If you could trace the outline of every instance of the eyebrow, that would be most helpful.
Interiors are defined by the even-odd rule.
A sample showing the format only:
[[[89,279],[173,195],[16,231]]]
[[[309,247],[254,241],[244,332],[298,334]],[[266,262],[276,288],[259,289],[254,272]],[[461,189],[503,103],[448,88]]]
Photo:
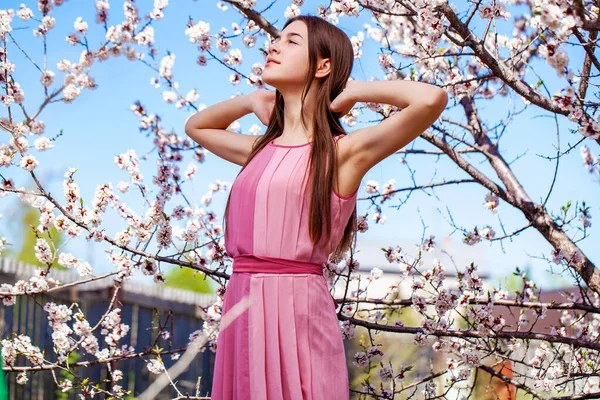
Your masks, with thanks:
[[[288,37],[296,35],[303,39],[303,37],[298,33],[294,32],[290,32],[286,34]],[[281,38],[281,36],[282,35],[278,34],[277,35],[276,34],[272,40]]]

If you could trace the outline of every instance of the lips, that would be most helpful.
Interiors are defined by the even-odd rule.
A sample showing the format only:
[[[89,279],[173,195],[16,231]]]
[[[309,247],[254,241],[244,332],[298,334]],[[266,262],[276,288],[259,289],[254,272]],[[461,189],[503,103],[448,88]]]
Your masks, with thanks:
[[[269,65],[270,63],[279,64],[280,64],[279,62],[271,58],[267,58],[266,63],[265,65]]]

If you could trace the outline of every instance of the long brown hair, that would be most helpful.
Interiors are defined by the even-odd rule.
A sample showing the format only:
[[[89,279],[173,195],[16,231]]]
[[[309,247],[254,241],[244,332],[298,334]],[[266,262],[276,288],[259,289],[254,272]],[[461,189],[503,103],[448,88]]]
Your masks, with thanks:
[[[320,17],[309,15],[300,15],[287,20],[284,27],[297,20],[302,20],[308,27],[309,67],[302,94],[301,120],[305,128],[304,102],[313,81],[317,66],[317,57],[330,58],[331,69],[328,75],[319,79],[314,116],[314,135],[309,165],[309,182],[313,181],[313,186],[309,217],[309,233],[313,244],[317,245],[323,234],[322,217],[326,220],[324,246],[329,242],[331,231],[331,201],[334,173],[337,180],[334,162],[327,162],[335,157],[333,137],[347,133],[341,125],[339,113],[330,111],[329,105],[343,90],[351,74],[354,56],[351,42],[343,31]],[[270,142],[282,134],[284,127],[284,97],[277,89],[275,104],[265,135],[257,139],[249,156],[242,169]],[[343,236],[332,254],[334,260],[340,260],[356,238],[357,220],[356,203],[344,231]],[[227,220],[229,204],[231,196],[230,192],[224,213],[223,222],[224,229]]]

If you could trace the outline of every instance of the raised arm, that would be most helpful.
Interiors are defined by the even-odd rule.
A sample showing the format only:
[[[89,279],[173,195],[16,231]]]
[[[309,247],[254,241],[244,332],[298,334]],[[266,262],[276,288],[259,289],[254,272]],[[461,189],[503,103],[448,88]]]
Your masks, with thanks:
[[[225,129],[233,122],[247,114],[253,112],[251,98],[251,94],[247,94],[238,96],[211,106],[195,114],[188,118],[185,124],[185,132],[194,141],[221,158],[239,165],[244,165],[254,143],[258,136],[239,134]]]
[[[434,85],[412,81],[397,80],[393,81],[349,81],[345,89],[332,103],[332,107],[338,109],[343,113],[348,111],[355,102],[370,102],[394,105],[402,109],[401,111],[375,125],[359,129],[351,133],[344,141],[344,158],[363,174],[369,171],[373,166],[402,148],[413,140],[435,122],[444,109],[448,101],[447,95],[443,89]]]
[[[233,122],[247,114],[252,112],[250,96],[247,94],[234,97],[230,99],[215,104],[193,115],[187,119],[185,127],[186,133],[207,128],[212,129],[225,129]]]

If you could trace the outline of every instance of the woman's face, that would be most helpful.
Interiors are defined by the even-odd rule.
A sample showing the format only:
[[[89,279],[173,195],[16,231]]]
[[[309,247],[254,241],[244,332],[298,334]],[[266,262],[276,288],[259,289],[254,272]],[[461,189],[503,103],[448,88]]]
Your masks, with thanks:
[[[307,73],[309,63],[308,36],[307,28],[304,22],[297,20],[288,25],[285,29],[280,32],[280,36],[273,38],[269,46],[269,54],[265,61],[266,63],[262,76],[264,82],[282,91],[286,89],[301,88]],[[266,62],[272,58],[275,62]]]

